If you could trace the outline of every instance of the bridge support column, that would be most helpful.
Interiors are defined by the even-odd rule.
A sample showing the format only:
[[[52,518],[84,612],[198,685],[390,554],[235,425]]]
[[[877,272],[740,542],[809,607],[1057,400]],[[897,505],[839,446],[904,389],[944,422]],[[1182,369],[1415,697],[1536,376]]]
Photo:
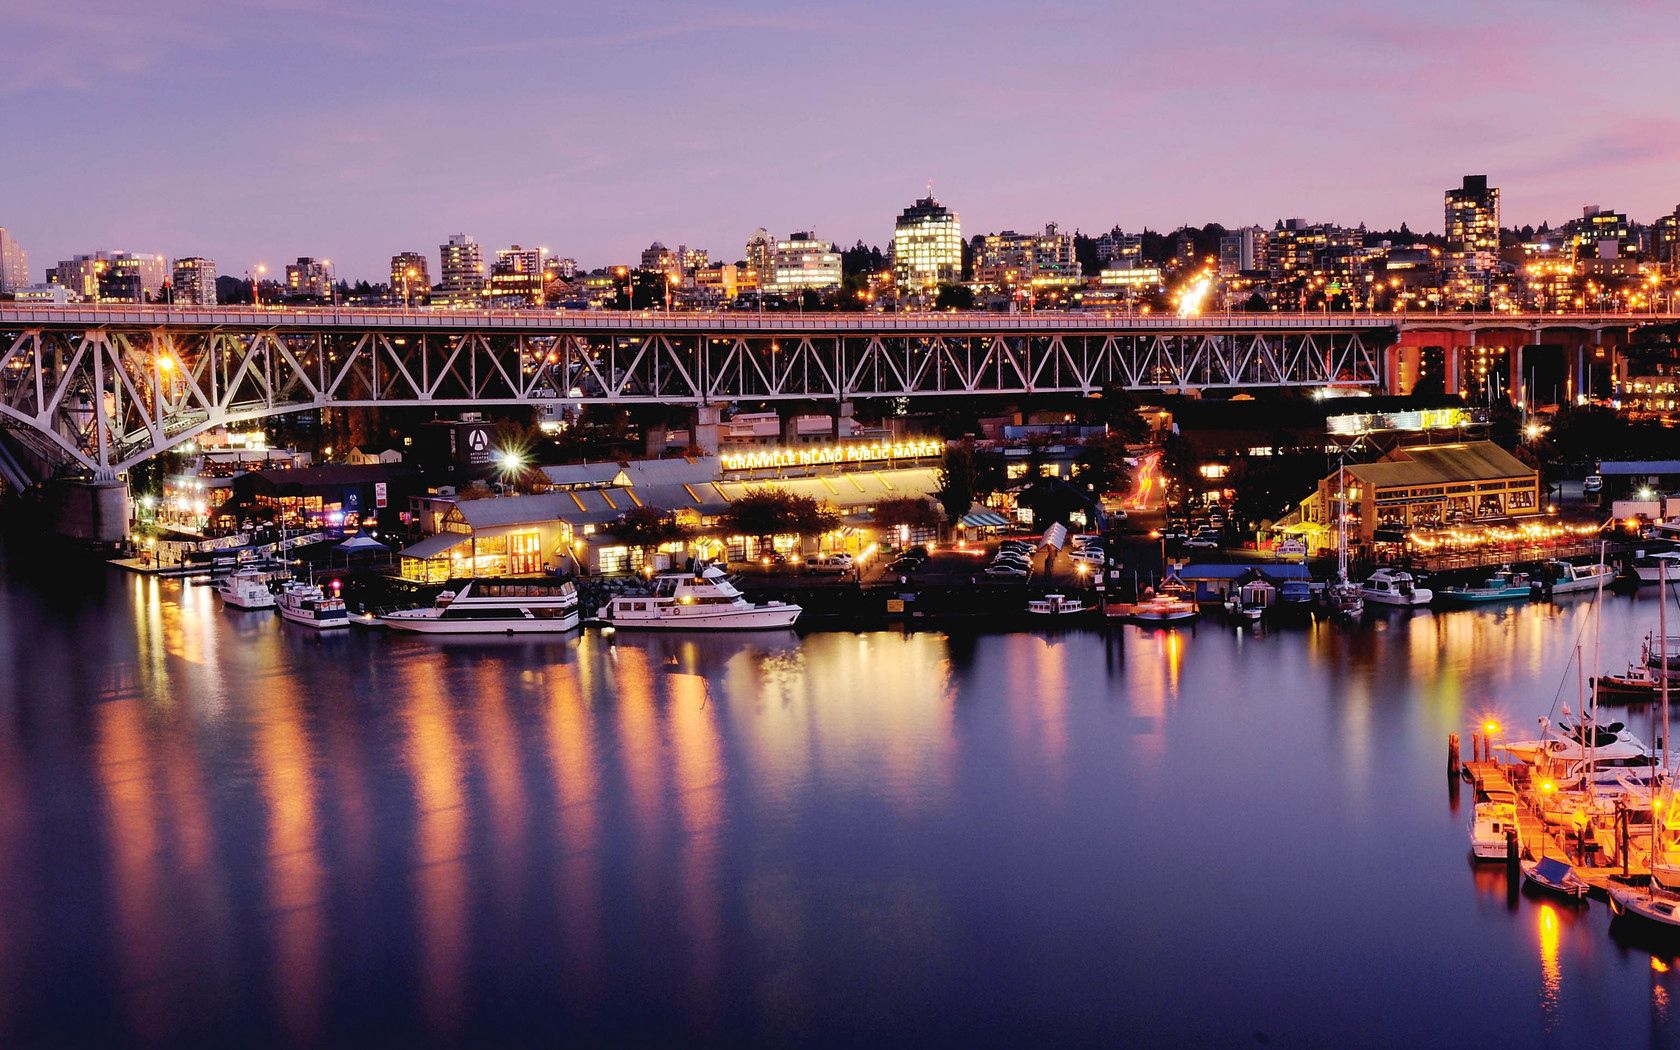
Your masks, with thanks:
[[[856,432],[856,425],[854,417],[854,403],[849,400],[839,402],[836,413],[836,424],[835,431],[837,440],[845,440],[854,436]]]
[[[89,481],[69,480],[49,482],[44,489],[45,524],[61,537],[83,543],[104,546],[117,545],[127,539],[130,508],[129,491],[126,482],[115,478],[97,478]]]
[[[1531,396],[1531,392],[1525,391],[1525,379],[1523,367],[1524,352],[1525,346],[1519,341],[1514,344],[1511,349],[1512,373],[1514,382],[1510,385],[1509,392],[1512,405],[1519,408],[1525,405]]]
[[[695,408],[694,425],[692,429],[692,443],[706,455],[715,456],[719,453],[720,441],[721,409],[714,405],[700,405]]]

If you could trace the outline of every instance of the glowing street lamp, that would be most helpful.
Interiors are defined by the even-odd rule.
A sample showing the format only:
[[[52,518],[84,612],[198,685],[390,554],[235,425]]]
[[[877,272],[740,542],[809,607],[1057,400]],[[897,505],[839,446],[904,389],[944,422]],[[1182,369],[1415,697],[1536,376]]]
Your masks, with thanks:
[[[496,460],[497,470],[505,480],[513,480],[522,475],[527,465],[527,458],[524,453],[517,449],[511,448],[503,448],[497,453]]]

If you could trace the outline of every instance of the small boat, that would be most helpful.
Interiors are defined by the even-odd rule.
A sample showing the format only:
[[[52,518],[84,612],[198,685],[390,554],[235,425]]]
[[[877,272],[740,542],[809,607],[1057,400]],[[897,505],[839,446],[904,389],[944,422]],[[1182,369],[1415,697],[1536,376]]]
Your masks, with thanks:
[[[1508,569],[1501,569],[1479,583],[1450,586],[1437,592],[1437,597],[1444,603],[1459,605],[1468,605],[1517,600],[1527,600],[1533,596],[1528,576]]]
[[[1508,854],[1507,832],[1515,830],[1519,833],[1515,805],[1508,802],[1490,801],[1477,803],[1470,826],[1471,851],[1477,860],[1505,860]]]
[[[1087,604],[1081,600],[1060,594],[1046,594],[1043,598],[1030,600],[1026,604],[1026,612],[1031,615],[1050,617],[1061,617],[1082,616],[1092,611],[1094,607]]]
[[[1680,558],[1680,553],[1672,550],[1640,555],[1635,558],[1631,564],[1634,576],[1641,585],[1659,583],[1664,571],[1663,566],[1665,562],[1669,564],[1668,577],[1671,584],[1677,580],[1676,570],[1673,563]]]
[[[1224,602],[1227,614],[1236,619],[1258,624],[1278,599],[1279,589],[1256,570],[1252,570]]]
[[[275,608],[276,598],[270,587],[268,574],[255,569],[247,568],[232,572],[215,583],[215,589],[226,605],[235,608],[250,610]]]
[[[597,611],[600,619],[619,629],[708,630],[767,630],[791,628],[803,610],[798,604],[773,601],[757,604],[749,602],[716,565],[708,565],[697,570],[661,574],[654,579],[650,593],[617,595]]]
[[[1667,927],[1680,927],[1680,894],[1649,887],[1622,886],[1613,883],[1606,887],[1610,908],[1613,914],[1618,917],[1629,916]]]
[[[1429,605],[1434,595],[1430,589],[1418,586],[1413,576],[1407,571],[1385,568],[1376,569],[1360,588],[1363,599],[1367,602],[1388,606],[1405,607]]]
[[[1171,624],[1194,620],[1199,614],[1196,604],[1189,599],[1170,594],[1151,595],[1129,606],[1118,606],[1123,617],[1135,623],[1144,624]]]
[[[1652,668],[1640,666],[1630,666],[1624,674],[1603,674],[1594,679],[1594,693],[1599,703],[1632,703],[1647,702],[1653,699],[1660,685],[1660,679]]]
[[[1590,886],[1576,874],[1572,866],[1566,861],[1552,857],[1543,857],[1536,860],[1522,862],[1520,866],[1525,882],[1552,893],[1579,901],[1585,900]]]
[[[572,582],[551,577],[511,577],[469,580],[458,589],[441,591],[432,607],[382,613],[377,619],[388,628],[416,633],[439,634],[472,634],[563,633],[579,627],[578,595]]]
[[[347,628],[350,622],[348,610],[342,598],[325,594],[321,586],[291,581],[283,586],[278,599],[278,609],[283,619],[318,630]]]
[[[1329,611],[1337,618],[1350,623],[1356,622],[1362,617],[1364,610],[1364,595],[1361,587],[1353,583],[1344,576],[1340,576],[1327,585],[1323,592],[1323,597]]]
[[[1553,595],[1598,590],[1602,584],[1607,585],[1614,579],[1615,569],[1604,564],[1581,566],[1559,559],[1554,559],[1545,563],[1541,576],[1530,580],[1531,591],[1537,596]]]

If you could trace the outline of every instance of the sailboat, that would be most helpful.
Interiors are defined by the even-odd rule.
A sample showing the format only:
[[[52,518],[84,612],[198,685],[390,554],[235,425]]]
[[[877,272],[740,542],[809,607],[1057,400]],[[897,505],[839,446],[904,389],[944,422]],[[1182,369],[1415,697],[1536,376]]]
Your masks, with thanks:
[[[1657,870],[1660,865],[1659,829],[1664,822],[1661,816],[1662,808],[1657,797],[1660,776],[1653,775],[1650,783],[1651,822],[1650,862],[1651,876],[1647,885],[1642,887],[1611,885],[1607,888],[1611,910],[1617,916],[1631,916],[1666,927],[1680,928],[1680,894],[1661,886],[1657,878]],[[1660,654],[1665,664],[1667,659],[1666,611],[1668,599],[1667,569],[1670,558],[1664,558],[1659,561],[1659,636]],[[1665,674],[1660,681],[1661,736],[1658,743],[1661,753],[1661,770],[1667,774],[1667,755],[1669,682]],[[1653,723],[1658,715],[1653,711]]]
[[[1334,616],[1350,622],[1357,621],[1362,616],[1364,609],[1364,597],[1361,587],[1350,580],[1348,570],[1346,524],[1347,512],[1344,458],[1338,465],[1337,555],[1338,559],[1337,578],[1325,589],[1326,600]]]

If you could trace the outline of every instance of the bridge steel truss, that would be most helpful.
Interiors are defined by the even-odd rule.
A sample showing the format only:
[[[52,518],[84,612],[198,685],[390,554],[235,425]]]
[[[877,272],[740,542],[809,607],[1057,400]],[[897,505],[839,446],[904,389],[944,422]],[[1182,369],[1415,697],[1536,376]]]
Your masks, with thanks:
[[[180,310],[157,316],[141,311],[69,317],[0,310],[0,421],[45,460],[108,477],[212,428],[278,414],[333,407],[458,406],[629,403],[692,404],[1098,391],[1109,385],[1141,390],[1378,385],[1393,325],[1260,318],[1200,325],[1174,319],[1091,320],[940,317],[856,321],[856,314],[794,319],[711,315],[712,324],[682,315],[661,318],[638,315],[538,318],[368,311],[322,316],[311,312],[205,311],[206,320]]]

